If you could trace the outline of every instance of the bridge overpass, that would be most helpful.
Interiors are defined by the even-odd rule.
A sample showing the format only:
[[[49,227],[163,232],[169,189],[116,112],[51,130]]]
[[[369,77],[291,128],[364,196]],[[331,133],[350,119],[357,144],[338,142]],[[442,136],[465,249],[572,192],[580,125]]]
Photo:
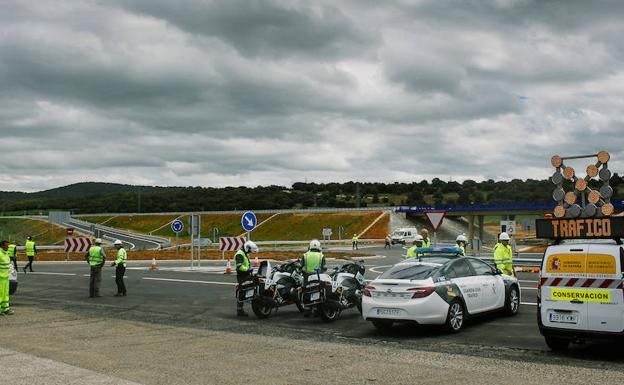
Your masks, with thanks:
[[[518,203],[483,204],[473,205],[444,205],[430,206],[426,205],[420,206],[398,206],[393,209],[396,213],[404,213],[407,218],[412,218],[424,215],[424,213],[434,211],[441,211],[445,212],[445,216],[466,217],[468,224],[468,239],[475,239],[475,218],[477,228],[478,238],[483,244],[484,236],[484,216],[499,216],[503,219],[514,220],[516,215],[534,215],[543,216],[549,213],[553,213],[556,204],[553,200],[552,202]],[[611,200],[617,213],[624,211],[624,201],[620,200]]]

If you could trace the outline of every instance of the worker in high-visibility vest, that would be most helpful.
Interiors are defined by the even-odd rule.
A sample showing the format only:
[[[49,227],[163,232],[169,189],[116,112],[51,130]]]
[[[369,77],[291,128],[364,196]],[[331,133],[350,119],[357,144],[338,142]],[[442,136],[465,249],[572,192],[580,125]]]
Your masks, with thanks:
[[[98,237],[85,255],[85,258],[90,266],[90,275],[89,290],[90,298],[100,297],[99,291],[101,284],[102,269],[105,263],[106,257],[104,250],[102,247],[102,240]]]
[[[8,246],[8,251],[7,251],[11,261],[13,264],[16,272],[18,271],[17,260],[17,245],[14,243],[10,243]]]
[[[115,279],[117,287],[117,294],[114,296],[126,296],[127,292],[126,287],[124,282],[124,278],[126,267],[127,257],[127,253],[125,249],[121,240],[117,240],[113,243],[117,251],[117,257],[115,261],[110,265],[116,267],[116,272]]]
[[[499,243],[495,246],[494,253],[494,260],[496,267],[502,271],[504,275],[514,276],[512,254],[512,248],[509,244],[510,238],[506,232],[502,232],[499,236]]]
[[[36,245],[34,241],[32,240],[32,236],[29,236],[26,241],[25,244],[26,255],[28,260],[28,262],[23,269],[25,274],[27,269],[29,269],[31,273],[32,271],[33,273],[32,265],[35,257],[37,253]]]
[[[427,229],[423,228],[422,230],[421,228],[420,234],[423,240],[423,245],[422,247],[426,248],[430,248],[431,246],[431,240],[429,236],[429,233]]]
[[[353,234],[352,241],[352,249],[354,250],[358,250],[358,245],[359,239],[357,235],[358,234]]]
[[[456,241],[456,247],[458,247],[463,255],[466,255],[465,248],[467,243],[467,239],[465,235],[463,234],[461,234],[457,236]]]
[[[417,234],[416,233],[415,238],[415,239],[413,243],[413,246],[407,250],[407,258],[415,258],[420,255],[421,256],[425,254],[423,253],[418,253],[416,249],[425,247],[424,246],[423,238],[421,235]]]
[[[9,302],[10,274],[10,268],[11,262],[10,257],[8,253],[8,242],[4,240],[0,242],[0,315],[5,316],[15,314],[10,308]]]
[[[252,279],[253,267],[251,267],[250,254],[260,251],[258,247],[253,241],[246,241],[241,249],[238,250],[234,257],[237,276],[237,281],[239,285]],[[239,296],[237,299],[237,316],[241,317],[245,317],[249,315],[243,309],[244,302],[243,298]]]

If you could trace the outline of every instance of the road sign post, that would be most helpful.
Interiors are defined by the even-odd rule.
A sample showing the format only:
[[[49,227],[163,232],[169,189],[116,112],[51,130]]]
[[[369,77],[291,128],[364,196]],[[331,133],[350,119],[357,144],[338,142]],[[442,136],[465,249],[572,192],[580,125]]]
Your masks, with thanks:
[[[333,233],[331,228],[323,228],[322,231],[322,235],[324,240],[331,240],[331,236]]]
[[[189,219],[189,230],[191,234],[191,269],[194,269],[195,258],[197,258],[197,268],[201,267],[200,264],[201,255],[200,257],[201,249],[201,216],[197,214],[192,214]],[[195,242],[197,242],[197,254],[195,257]]]
[[[247,211],[242,215],[241,219],[241,223],[243,228],[248,234],[247,239],[251,241],[251,232],[256,228],[257,224],[257,219],[256,215],[252,212],[251,211]]]
[[[184,230],[184,225],[183,221],[177,219],[173,221],[172,220],[171,227],[172,231],[174,231],[176,235],[176,259],[179,259],[179,233]]]
[[[424,213],[425,217],[434,231],[434,247],[437,247],[437,230],[441,225],[443,221],[444,217],[446,213],[445,211],[429,211]]]

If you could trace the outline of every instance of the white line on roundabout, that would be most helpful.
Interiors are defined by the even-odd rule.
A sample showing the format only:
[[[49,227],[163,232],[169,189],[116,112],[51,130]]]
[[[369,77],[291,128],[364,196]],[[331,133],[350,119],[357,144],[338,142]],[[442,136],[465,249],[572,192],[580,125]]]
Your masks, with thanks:
[[[379,274],[381,274],[384,272],[382,271],[378,271],[377,269],[389,267],[391,267],[394,265],[382,265],[380,266],[376,266],[369,269],[369,271]]]
[[[222,285],[233,286],[237,285],[235,283],[225,282],[210,281],[192,280],[175,279],[161,278],[156,278],[144,277],[143,280],[161,281],[170,282],[192,283],[209,284]]]

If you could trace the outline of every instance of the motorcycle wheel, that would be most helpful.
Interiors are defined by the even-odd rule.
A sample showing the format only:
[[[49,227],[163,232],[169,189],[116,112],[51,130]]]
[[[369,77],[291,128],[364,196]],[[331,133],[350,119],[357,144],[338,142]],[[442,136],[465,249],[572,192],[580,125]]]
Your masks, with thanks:
[[[294,302],[298,310],[302,313],[304,312],[304,308],[300,301],[299,302],[298,300]]]
[[[334,307],[323,305],[325,304],[319,304],[318,307],[321,319],[325,322],[332,322],[336,320],[339,316],[340,314],[340,310]]]
[[[271,315],[272,307],[272,306],[257,299],[254,299],[251,304],[252,309],[254,313],[257,317],[261,319],[265,319],[269,317]]]
[[[356,306],[360,314],[362,314],[362,299],[360,296],[356,301]]]

